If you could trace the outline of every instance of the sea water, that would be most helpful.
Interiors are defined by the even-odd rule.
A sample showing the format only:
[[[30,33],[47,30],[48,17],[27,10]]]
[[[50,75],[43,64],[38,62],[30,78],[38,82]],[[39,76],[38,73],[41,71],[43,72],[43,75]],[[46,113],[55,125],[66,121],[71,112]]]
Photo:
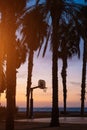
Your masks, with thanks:
[[[52,110],[52,108],[50,107],[37,107],[39,108],[34,108],[33,111],[36,112],[51,112]],[[81,108],[79,107],[68,107],[66,110],[66,111],[71,112],[80,112],[81,110]],[[26,108],[20,107],[22,108],[18,108],[18,111],[21,112],[26,112]],[[61,106],[59,109],[59,111],[63,111],[64,110]],[[87,108],[84,108],[84,111],[87,112]]]

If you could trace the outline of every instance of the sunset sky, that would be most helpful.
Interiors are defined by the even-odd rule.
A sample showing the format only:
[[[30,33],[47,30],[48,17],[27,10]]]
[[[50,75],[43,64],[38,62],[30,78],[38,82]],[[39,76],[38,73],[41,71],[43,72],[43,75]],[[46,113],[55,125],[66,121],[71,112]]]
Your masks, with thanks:
[[[38,84],[38,80],[41,79],[45,80],[46,82],[47,91],[45,93],[42,89],[38,89],[34,90],[34,106],[37,107],[51,107],[52,97],[52,79],[51,75],[52,71],[52,64],[51,60],[52,58],[52,54],[49,50],[49,47],[48,50],[46,54],[45,58],[42,58],[41,54],[39,58],[37,58],[37,53],[35,53],[34,64],[33,72],[32,83],[32,87],[36,86]],[[68,86],[67,95],[67,106],[70,107],[76,107],[80,106],[80,97],[81,83],[81,79],[82,61],[82,55],[80,59],[78,59],[75,55],[72,59],[68,60],[67,78],[67,88]],[[17,80],[17,93],[16,98],[18,108],[19,107],[25,107],[26,105],[26,89],[27,83],[26,85],[27,77],[27,60],[26,63],[19,68],[21,69],[18,69]],[[59,106],[63,106],[63,92],[61,76],[62,62],[63,61],[59,60],[59,65],[58,69],[59,69],[58,77],[59,85]],[[4,105],[5,105],[6,98],[5,100],[5,94],[2,94],[1,97],[1,104]],[[86,105],[87,107],[87,102]],[[82,41],[81,42],[82,44]],[[86,96],[87,98],[87,95]]]
[[[37,59],[37,52],[35,52],[34,63],[33,69],[32,82],[32,87],[37,86],[39,78],[40,79],[42,79],[46,81],[46,84],[47,90],[45,93],[42,89],[38,89],[34,90],[34,106],[37,107],[51,107],[52,97],[52,54],[49,48],[48,46],[48,48],[44,59],[41,54]],[[82,67],[82,53],[81,55],[80,59],[79,59],[75,56],[71,59],[68,60],[67,78],[67,106],[70,107],[79,107],[80,105],[80,99],[81,83]],[[22,65],[21,66],[19,70],[18,68],[17,81],[17,92],[16,96],[17,106],[20,107],[26,107],[26,95],[27,77],[27,61],[26,59],[26,63]],[[63,106],[63,92],[62,81],[61,76],[62,62],[61,60],[58,60],[58,73],[59,91],[59,105],[60,107]],[[5,94],[1,94],[1,103],[4,107],[6,101],[5,96],[6,96]],[[87,96],[86,94],[86,98],[85,102],[87,108]],[[81,39],[81,49],[83,45],[83,42]],[[83,2],[85,0],[79,0],[79,2]],[[81,54],[82,52],[81,50]],[[87,84],[87,81],[86,82]]]

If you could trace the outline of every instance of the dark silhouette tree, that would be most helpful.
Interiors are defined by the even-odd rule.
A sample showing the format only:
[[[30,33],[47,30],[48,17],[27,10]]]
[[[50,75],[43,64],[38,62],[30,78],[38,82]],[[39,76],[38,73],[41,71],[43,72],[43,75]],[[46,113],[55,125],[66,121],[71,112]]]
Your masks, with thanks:
[[[53,60],[52,58],[53,64],[54,67],[52,69],[54,73],[52,74],[53,78],[53,85],[52,83],[53,89],[53,100],[52,113],[51,126],[55,126],[59,125],[59,120],[58,116],[59,118],[58,105],[58,90],[57,92],[58,88],[58,84],[57,80],[58,76],[57,75],[57,70],[58,72],[57,68],[58,64],[57,66],[56,56],[59,56],[54,53],[57,53],[59,48],[60,48],[60,42],[59,44],[58,39],[61,37],[58,34],[59,29],[59,25],[62,21],[63,23],[65,18],[66,20],[66,21],[70,19],[71,16],[73,20],[74,18],[74,22],[75,24],[75,19],[77,19],[77,17],[76,12],[80,12],[79,11],[80,6],[77,5],[77,6],[71,4],[65,3],[62,2],[64,1],[54,1],[56,2],[51,1],[52,3],[51,2],[52,6],[51,4],[52,7],[51,8],[53,12],[53,13],[50,11],[52,13],[51,16],[51,17],[55,18],[55,19],[52,24],[52,28],[53,29],[54,26],[55,28],[55,29],[54,33],[53,30],[52,31],[53,33],[51,34],[53,35],[52,38],[53,38],[54,35],[54,39],[52,39],[52,45],[51,44],[53,51],[52,49],[53,56]],[[60,13],[60,17],[58,17],[59,15]],[[66,16],[66,18],[64,17]],[[57,2],[59,3],[56,3]],[[49,3],[48,4],[49,6]],[[64,15],[65,13],[65,16]],[[54,25],[55,23],[55,26]],[[64,45],[64,42],[63,43]],[[53,47],[54,46],[56,47]]]
[[[64,114],[66,117],[66,107],[67,101],[66,103],[67,95],[67,86],[66,82],[67,70],[66,72],[68,64],[67,62],[68,58],[72,58],[73,55],[78,54],[79,57],[80,55],[80,51],[79,46],[80,40],[80,36],[76,27],[74,26],[77,26],[73,23],[75,23],[73,19],[72,18],[72,22],[71,19],[68,24],[65,23],[64,25],[64,23],[59,26],[59,31],[58,35],[60,36],[59,43],[60,41],[60,47],[58,53],[58,57],[62,59],[62,65],[63,63],[62,67],[62,71],[61,74],[62,78],[63,90],[63,96],[64,110]]]
[[[86,85],[86,69],[87,55],[87,23],[86,25],[87,21],[87,6],[85,6],[81,9],[82,13],[82,15],[81,19],[82,17],[81,22],[81,27],[80,25],[81,29],[80,28],[81,35],[82,37],[84,42],[83,49],[83,59],[82,72],[82,77],[81,90],[81,116],[85,115],[84,114],[85,99],[85,97],[86,89],[85,91]]]
[[[45,12],[40,10],[43,10],[39,8],[41,7],[37,6],[35,8],[30,11],[28,11],[26,15],[23,18],[23,31],[22,29],[23,36],[22,40],[24,44],[27,44],[29,57],[28,58],[28,70],[27,85],[27,109],[26,114],[29,119],[30,114],[29,116],[29,102],[30,90],[32,82],[32,77],[33,67],[33,63],[34,53],[37,49],[41,47],[44,42],[44,38],[45,39],[47,35],[47,31],[48,25],[47,25],[45,17],[43,12]]]
[[[50,2],[50,10],[52,21],[52,29],[53,27],[52,32],[52,90],[53,88],[52,94],[53,98],[52,105],[52,113],[51,120],[51,124],[52,128],[54,126],[59,126],[59,116],[58,101],[58,61],[57,63],[58,56],[57,58],[58,46],[59,46],[57,42],[59,37],[58,38],[57,32],[56,28],[57,30],[59,26],[59,21],[62,11],[64,4],[63,6],[63,1],[59,0],[58,2],[57,0],[53,1],[54,0],[50,1],[49,0],[47,1]]]
[[[6,124],[6,130],[14,130],[14,114],[15,102],[16,80],[16,69],[20,66],[19,63],[22,63],[20,62],[18,63],[17,52],[18,54],[18,46],[16,46],[17,44],[16,35],[17,25],[18,27],[17,22],[18,18],[17,17],[19,16],[23,9],[26,5],[26,0],[21,0],[21,4],[20,5],[19,1],[15,0],[14,2],[10,0],[5,0],[7,1],[0,1],[1,20],[3,27],[2,43],[5,45],[6,61],[6,86],[7,90],[6,94],[7,102],[7,107]],[[20,61],[21,61],[20,57],[19,60]],[[21,47],[20,51],[22,49]],[[22,56],[21,54],[20,56]]]
[[[78,18],[77,20],[74,16],[74,19],[77,25],[77,27],[79,34],[82,38],[84,42],[83,49],[83,61],[82,72],[82,76],[81,91],[81,116],[85,115],[84,114],[84,107],[85,95],[86,81],[86,52],[87,54],[86,49],[87,44],[86,40],[87,42],[86,36],[87,38],[87,33],[86,32],[87,28],[86,24],[87,18],[87,6],[84,6],[80,7],[80,13],[77,13]]]
[[[59,126],[59,117],[58,102],[58,61],[57,63],[58,57],[58,49],[60,45],[59,45],[58,41],[59,37],[58,35],[59,23],[64,20],[64,15],[62,15],[63,10],[65,12],[66,12],[67,15],[68,13],[73,16],[75,16],[75,12],[78,12],[79,11],[79,7],[80,7],[78,4],[76,8],[76,6],[69,3],[67,3],[61,0],[60,1],[54,0],[55,1],[51,0],[46,0],[43,4],[43,6],[47,9],[44,12],[48,14],[46,15],[47,17],[49,13],[50,15],[49,19],[50,17],[51,19],[51,25],[50,23],[51,27],[50,36],[51,36],[51,40],[50,44],[51,42],[52,56],[52,90],[53,88],[52,94],[53,98],[52,99],[52,109],[51,122],[51,126]],[[44,50],[43,55],[44,56],[48,44],[46,43]],[[66,18],[69,19],[69,18],[70,17]]]
[[[84,114],[84,105],[85,101],[84,103],[85,99],[85,95],[86,81],[86,58],[87,52],[86,51],[87,41],[86,36],[87,38],[87,32],[86,34],[87,26],[86,24],[87,20],[87,6],[83,6],[81,7],[80,8],[80,13],[77,13],[77,15],[78,19],[77,20],[74,16],[74,19],[76,23],[77,27],[80,37],[82,37],[82,38],[84,42],[82,43],[84,43],[83,48],[83,59],[82,72],[82,76],[81,91],[81,116],[85,115]]]
[[[85,115],[84,114],[85,101],[85,97],[86,89],[85,91],[86,85],[86,61],[87,63],[86,58],[86,53],[87,49],[86,51],[87,41],[85,40],[84,39],[83,52],[83,62],[82,73],[82,77],[81,90],[81,116]]]
[[[13,27],[13,23],[16,23],[16,19],[14,18],[18,15],[15,13],[15,9],[17,9],[12,7],[18,7],[17,5],[19,5],[19,7],[21,7],[22,4],[19,4],[17,0],[15,6],[14,5],[14,1],[8,0],[6,4],[5,2],[5,13],[3,13],[4,18],[5,22],[4,26],[6,29],[6,36],[8,40],[5,41],[7,46],[6,45],[7,49],[7,130],[9,129],[13,130],[14,128],[14,113],[13,115],[14,109],[13,107],[14,105],[13,101],[15,84],[16,70],[16,65],[15,60],[15,58],[13,63],[12,61],[13,57],[16,52],[14,47],[15,39],[15,34],[14,36],[15,31],[14,31],[16,27],[15,24]],[[60,0],[61,1],[55,0],[46,0],[45,7],[45,12],[44,10],[45,15],[46,13],[48,14],[47,10],[49,10],[51,16],[52,24],[51,23],[52,27],[51,43],[52,47],[52,83],[53,93],[52,108],[51,125],[52,126],[59,126],[59,119],[58,102],[58,68],[58,61],[57,63],[58,57],[57,53],[58,51],[59,45],[57,41],[58,41],[59,37],[57,32],[59,27],[59,23],[63,9],[69,12],[73,11],[72,10],[72,6],[69,4],[67,5],[65,9],[66,2],[65,4],[64,1]],[[16,12],[20,15],[19,11],[23,9],[21,8],[19,8],[16,10],[19,12]],[[13,78],[10,76],[13,75]],[[47,47],[47,43],[46,46],[44,47]],[[22,0],[23,2],[24,4],[24,1]],[[69,8],[70,5],[70,10]],[[8,50],[9,47],[9,52]],[[23,5],[22,7],[24,7]],[[38,0],[37,1],[38,3]],[[4,2],[3,3],[4,5]],[[7,5],[9,6],[6,6]],[[14,28],[11,28],[12,27]],[[37,36],[38,38],[38,35]]]
[[[87,35],[87,31],[86,33],[87,27],[86,23],[87,21],[87,6],[82,6],[81,11],[80,9],[80,14],[78,16],[78,22],[77,27],[79,31],[79,33],[83,40],[83,60],[82,71],[82,75],[81,90],[81,116],[85,115],[84,114],[85,99],[85,94],[86,90],[85,92],[86,84],[86,61],[87,49],[86,51],[87,45],[87,37],[86,39]]]

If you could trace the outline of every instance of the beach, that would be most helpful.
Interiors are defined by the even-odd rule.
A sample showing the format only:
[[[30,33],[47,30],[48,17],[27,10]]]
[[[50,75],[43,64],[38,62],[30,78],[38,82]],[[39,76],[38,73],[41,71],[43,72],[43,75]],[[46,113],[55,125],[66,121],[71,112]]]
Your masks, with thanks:
[[[72,113],[68,114],[70,113],[66,114],[69,116],[65,117],[64,117],[63,113],[59,119],[60,121],[60,126],[58,127],[50,127],[50,122],[51,118],[50,117],[51,113],[45,112],[34,112],[34,116],[33,119],[26,119],[26,114],[24,112],[20,112],[19,114],[19,111],[16,115],[15,120],[15,130],[68,130],[66,129],[73,130],[87,130],[87,118],[85,114],[85,117],[81,117],[77,115],[79,114],[76,115],[76,113]],[[3,118],[0,122],[0,130],[5,130],[5,121]],[[73,116],[70,115],[74,114],[73,115]]]
[[[35,122],[15,122],[15,130],[68,130],[66,129],[71,130],[87,130],[87,124],[62,124],[64,123],[60,124],[60,127],[50,127],[50,124],[48,123],[41,123],[37,122],[39,123]],[[0,122],[0,130],[5,130],[5,122]]]
[[[33,112],[33,118],[50,118],[51,116],[51,112],[41,111],[43,112]],[[80,112],[67,112],[66,115],[66,117],[80,117],[80,115],[81,117]],[[15,118],[18,119],[26,119],[26,112],[17,112]],[[64,117],[64,113],[62,112],[60,112],[59,115],[59,117]],[[87,112],[85,112],[84,115],[84,117],[87,117]]]

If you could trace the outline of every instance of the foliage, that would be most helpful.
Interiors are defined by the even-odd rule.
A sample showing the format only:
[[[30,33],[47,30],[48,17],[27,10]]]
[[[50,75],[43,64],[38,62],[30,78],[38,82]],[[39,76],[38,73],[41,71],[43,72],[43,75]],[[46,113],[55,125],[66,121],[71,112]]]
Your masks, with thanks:
[[[43,10],[40,6],[38,6],[32,10],[25,15],[22,20],[23,20],[23,27],[22,31],[23,35],[22,41],[25,43],[27,43],[29,49],[35,50],[39,49],[37,48],[40,47],[44,41],[45,36],[46,38],[48,25],[46,22],[46,21]]]

